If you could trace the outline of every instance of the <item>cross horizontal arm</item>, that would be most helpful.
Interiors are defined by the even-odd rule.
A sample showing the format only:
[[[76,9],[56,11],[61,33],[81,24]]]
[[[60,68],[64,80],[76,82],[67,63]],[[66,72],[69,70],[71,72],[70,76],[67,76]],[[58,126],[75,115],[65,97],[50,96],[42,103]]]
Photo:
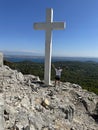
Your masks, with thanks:
[[[52,29],[55,30],[63,30],[65,27],[66,26],[64,22],[53,22],[52,25]]]
[[[44,23],[34,23],[34,29],[37,30],[48,30],[46,29],[55,30],[63,30],[65,27],[65,23],[63,22],[54,22],[46,23],[48,22]]]
[[[37,30],[46,30],[47,23],[34,23],[34,29]]]

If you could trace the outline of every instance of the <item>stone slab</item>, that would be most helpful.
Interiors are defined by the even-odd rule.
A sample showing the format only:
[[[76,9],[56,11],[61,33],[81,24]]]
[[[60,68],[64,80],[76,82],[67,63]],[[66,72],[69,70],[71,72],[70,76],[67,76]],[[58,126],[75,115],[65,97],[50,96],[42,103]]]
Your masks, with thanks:
[[[3,65],[3,53],[0,52],[0,67],[4,66]]]

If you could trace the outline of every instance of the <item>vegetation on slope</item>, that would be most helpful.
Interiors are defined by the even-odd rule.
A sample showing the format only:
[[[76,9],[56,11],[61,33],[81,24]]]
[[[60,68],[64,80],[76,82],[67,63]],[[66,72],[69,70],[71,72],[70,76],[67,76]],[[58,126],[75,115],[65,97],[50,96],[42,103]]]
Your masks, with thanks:
[[[70,61],[65,61],[63,62],[55,62],[51,64],[54,64],[56,68],[57,67],[59,66],[63,69],[61,81],[65,82],[69,82],[78,84],[84,88],[90,91],[92,91],[96,93],[97,95],[98,93],[98,63],[94,62],[86,62]],[[22,62],[10,63],[12,62],[4,61],[4,65],[5,64],[12,68],[13,69],[17,69],[17,70],[22,72],[24,74],[32,74],[40,77],[40,79],[43,79],[44,75],[44,64],[40,63],[35,63],[26,61]],[[51,79],[54,80],[55,76],[55,72],[52,66]]]

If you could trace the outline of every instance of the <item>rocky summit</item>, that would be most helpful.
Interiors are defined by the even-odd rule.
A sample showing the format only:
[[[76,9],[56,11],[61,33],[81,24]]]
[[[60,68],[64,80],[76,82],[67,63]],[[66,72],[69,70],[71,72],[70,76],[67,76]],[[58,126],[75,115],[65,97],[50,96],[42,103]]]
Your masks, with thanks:
[[[16,70],[12,70],[7,66],[2,66],[4,67],[0,67],[0,130],[98,130],[98,96],[95,94],[82,89],[81,86],[67,82],[61,82],[60,86],[58,86],[54,87],[54,81],[52,81],[52,85],[50,86],[46,86],[39,78],[39,77],[32,75],[24,75]]]

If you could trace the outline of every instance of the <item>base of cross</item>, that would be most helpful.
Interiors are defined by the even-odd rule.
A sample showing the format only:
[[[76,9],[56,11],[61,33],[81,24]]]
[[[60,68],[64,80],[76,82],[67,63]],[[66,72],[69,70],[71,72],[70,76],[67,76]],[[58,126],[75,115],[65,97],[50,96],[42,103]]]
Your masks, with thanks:
[[[44,83],[45,86],[49,87],[53,87],[55,85],[51,84],[46,84]]]

